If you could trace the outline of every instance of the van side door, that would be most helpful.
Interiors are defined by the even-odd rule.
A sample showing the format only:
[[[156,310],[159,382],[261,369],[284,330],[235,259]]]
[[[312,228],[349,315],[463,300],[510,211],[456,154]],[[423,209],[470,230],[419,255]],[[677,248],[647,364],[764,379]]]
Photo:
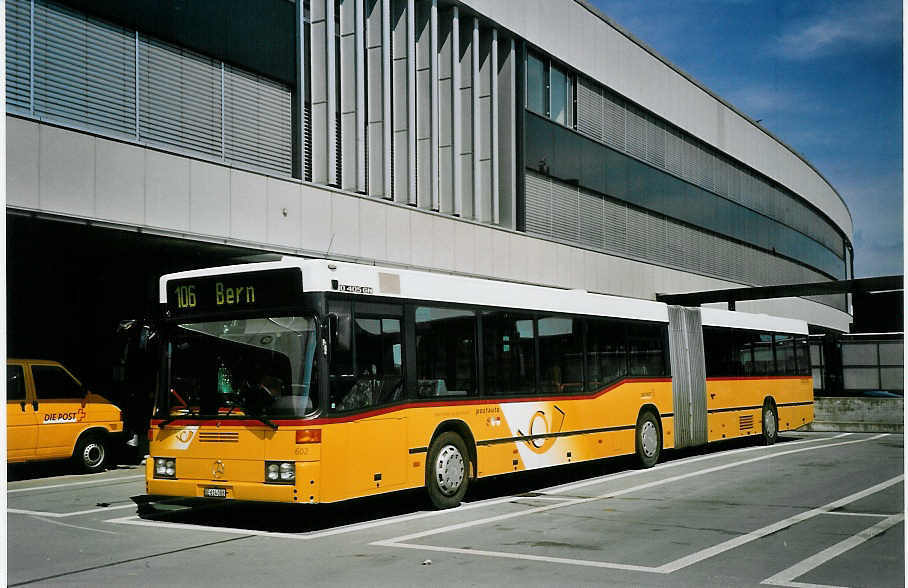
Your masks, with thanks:
[[[84,398],[85,394],[82,386],[60,364],[30,362],[31,369],[38,406],[38,427],[37,456],[43,458],[66,457],[72,454],[73,448],[80,432],[84,428],[87,414]]]
[[[25,365],[18,363],[7,363],[7,432],[8,460],[13,461],[22,461],[34,458],[36,454],[37,436],[37,417],[36,410],[33,405],[34,395],[27,382]]]

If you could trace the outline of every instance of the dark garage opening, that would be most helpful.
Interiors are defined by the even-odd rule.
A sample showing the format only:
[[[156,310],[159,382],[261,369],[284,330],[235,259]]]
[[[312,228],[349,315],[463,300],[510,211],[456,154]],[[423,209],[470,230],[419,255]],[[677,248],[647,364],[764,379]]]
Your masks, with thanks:
[[[123,340],[117,334],[117,325],[124,319],[155,319],[158,311],[158,277],[165,273],[208,266],[276,259],[275,255],[258,251],[213,244],[12,214],[7,214],[7,345],[9,358],[59,360],[92,391],[117,402],[119,394],[113,375],[116,363],[122,354]]]

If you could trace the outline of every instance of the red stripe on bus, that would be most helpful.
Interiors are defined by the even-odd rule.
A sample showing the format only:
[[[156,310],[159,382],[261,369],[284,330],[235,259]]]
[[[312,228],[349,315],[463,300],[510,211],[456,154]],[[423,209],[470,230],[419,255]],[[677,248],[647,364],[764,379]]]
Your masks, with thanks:
[[[805,379],[813,377],[811,376],[741,376],[733,377],[709,377],[705,379],[708,381],[738,381],[761,380],[772,380],[795,379]]]
[[[413,408],[428,408],[450,406],[523,402],[550,402],[572,400],[594,399],[626,383],[652,383],[671,382],[671,378],[624,378],[594,393],[585,395],[567,395],[536,397],[498,398],[482,398],[425,402],[410,402],[400,405],[390,405],[386,407],[366,412],[335,417],[312,419],[270,419],[275,425],[292,426],[306,426],[332,424],[355,421]],[[258,420],[237,420],[212,418],[203,420],[191,419],[176,419],[169,421],[167,425],[184,426],[188,425],[209,426],[219,425],[224,426],[268,426]],[[154,419],[150,422],[152,427],[158,426],[164,419]]]

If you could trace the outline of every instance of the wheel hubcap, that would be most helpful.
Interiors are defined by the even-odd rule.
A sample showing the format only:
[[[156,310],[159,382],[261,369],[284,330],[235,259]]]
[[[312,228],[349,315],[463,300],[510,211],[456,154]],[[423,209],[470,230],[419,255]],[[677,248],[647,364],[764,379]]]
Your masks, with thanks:
[[[89,467],[95,467],[103,461],[104,455],[104,450],[102,446],[94,443],[90,443],[85,448],[83,452],[83,462]]]
[[[657,441],[658,435],[655,425],[650,421],[646,421],[641,428],[641,441],[643,453],[647,457],[651,457],[655,454],[657,447]]]
[[[438,486],[442,493],[448,496],[455,494],[462,484],[465,470],[464,459],[458,449],[452,445],[447,445],[442,448],[437,457],[435,464],[435,476]]]
[[[776,430],[776,426],[774,414],[771,410],[765,410],[763,419],[764,423],[764,430],[768,437],[774,437]]]

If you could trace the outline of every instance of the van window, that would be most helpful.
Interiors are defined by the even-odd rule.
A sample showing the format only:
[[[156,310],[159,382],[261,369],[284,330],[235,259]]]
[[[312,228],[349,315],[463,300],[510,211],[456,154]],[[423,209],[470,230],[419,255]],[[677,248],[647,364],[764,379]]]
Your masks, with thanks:
[[[83,394],[82,389],[70,375],[58,366],[46,365],[32,365],[32,372],[34,380],[36,394],[39,399],[82,398]]]
[[[21,365],[8,365],[7,396],[8,401],[24,401],[26,398],[26,389],[24,379],[24,371]]]

